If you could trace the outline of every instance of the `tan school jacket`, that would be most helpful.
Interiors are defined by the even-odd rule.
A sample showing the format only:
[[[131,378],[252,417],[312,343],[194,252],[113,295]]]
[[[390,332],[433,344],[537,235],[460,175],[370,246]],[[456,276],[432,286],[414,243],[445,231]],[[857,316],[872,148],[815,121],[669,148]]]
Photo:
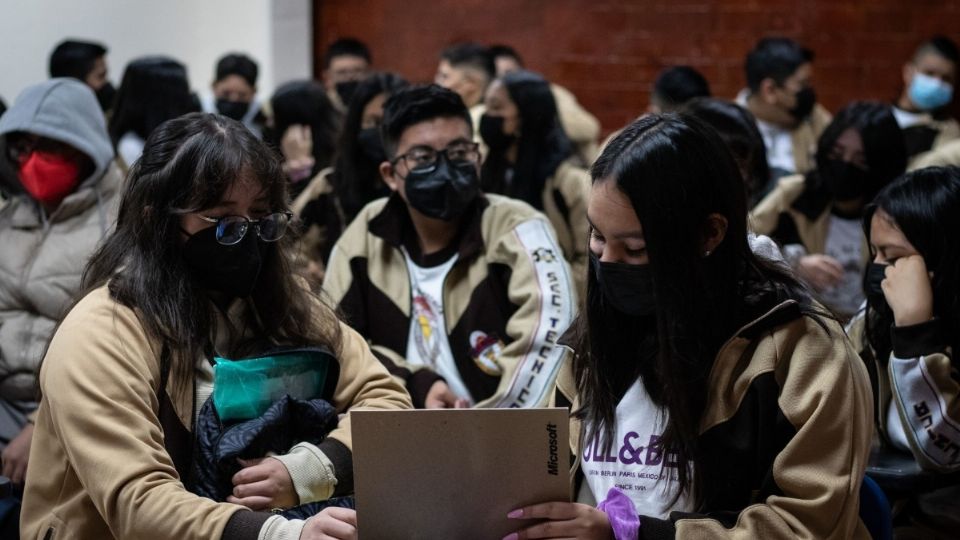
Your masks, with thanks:
[[[131,539],[144,540],[257,539],[261,526],[271,514],[199,497],[185,490],[175,462],[167,448],[176,431],[190,438],[194,401],[192,381],[173,380],[174,373],[160,396],[160,347],[147,334],[134,311],[113,300],[104,286],[89,293],[71,310],[55,334],[39,375],[43,395],[34,431],[21,516],[21,534],[23,539]],[[344,325],[340,355],[340,376],[332,399],[341,414],[356,408],[409,408],[409,397],[374,358],[362,338]],[[349,415],[343,415],[338,426],[320,446],[335,465],[338,477],[346,473],[343,457],[349,460],[351,444]]]
[[[442,312],[448,343],[461,379],[479,407],[539,407],[548,400],[562,352],[555,342],[573,319],[577,303],[569,268],[562,256],[549,221],[526,203],[498,195],[484,194],[465,213],[459,242],[436,254],[420,255],[406,205],[397,194],[370,203],[351,224],[334,247],[322,288],[352,326],[369,341],[375,354],[410,391],[415,406],[422,407],[430,386],[442,377],[427,365],[415,365],[406,361],[413,309],[412,286],[404,250],[422,266],[432,266],[458,256],[443,283]]]
[[[586,277],[588,257],[589,227],[587,219],[587,208],[590,191],[591,179],[587,171],[575,165],[569,160],[559,166],[552,177],[548,178],[543,189],[543,209],[556,233],[558,242],[566,259],[570,265],[578,296],[582,298],[586,291]]]
[[[794,172],[798,174],[805,174],[815,169],[816,165],[815,157],[819,138],[832,120],[832,115],[821,105],[817,102],[810,116],[800,123],[791,133],[794,160],[796,168]]]
[[[859,518],[859,491],[869,455],[873,426],[870,385],[867,371],[838,323],[827,320],[826,327],[800,312],[794,300],[786,300],[738,331],[719,350],[709,376],[707,402],[700,424],[700,437],[707,457],[699,465],[705,504],[691,513],[672,512],[666,520],[641,515],[643,538],[650,540],[682,539],[870,539],[869,533]],[[573,374],[571,350],[563,361],[553,405],[580,408]],[[574,497],[582,481],[580,448],[583,435],[581,422],[571,414],[569,443],[572,454],[571,486]]]
[[[937,166],[960,166],[960,140],[953,140],[942,145],[911,160],[908,167],[908,171]]]

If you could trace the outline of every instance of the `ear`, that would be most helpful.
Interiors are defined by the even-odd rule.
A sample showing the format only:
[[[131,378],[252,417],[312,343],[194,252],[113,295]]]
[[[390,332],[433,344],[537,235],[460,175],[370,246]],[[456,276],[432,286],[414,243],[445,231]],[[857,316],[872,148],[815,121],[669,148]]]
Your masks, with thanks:
[[[724,240],[728,227],[728,222],[727,218],[717,213],[711,213],[706,219],[704,226],[702,246],[702,253],[704,257],[708,256],[715,251]]]
[[[393,191],[397,191],[399,187],[399,183],[394,174],[394,168],[389,161],[384,161],[379,166],[379,172],[385,184]]]
[[[770,105],[776,105],[777,101],[776,93],[778,86],[772,78],[766,78],[760,83],[759,93],[762,101]]]
[[[909,87],[916,70],[915,66],[910,62],[903,64],[902,73],[903,82],[905,87]]]

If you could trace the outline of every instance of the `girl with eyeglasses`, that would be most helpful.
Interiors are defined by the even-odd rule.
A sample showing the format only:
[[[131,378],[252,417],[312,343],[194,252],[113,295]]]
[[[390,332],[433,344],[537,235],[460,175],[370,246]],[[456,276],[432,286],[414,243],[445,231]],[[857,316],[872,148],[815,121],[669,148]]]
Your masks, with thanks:
[[[290,270],[293,239],[287,207],[287,182],[276,157],[241,124],[222,116],[197,113],[172,120],[158,127],[147,140],[143,155],[130,172],[122,197],[116,228],[92,258],[85,271],[83,292],[55,334],[40,372],[42,399],[36,424],[22,518],[24,537],[133,538],[284,538],[355,537],[353,512],[331,507],[303,522],[262,511],[287,508],[351,493],[353,484],[348,411],[354,407],[409,408],[409,397],[371,354],[363,338],[347,327]],[[225,503],[194,495],[189,489],[196,481],[196,416],[216,389],[212,359],[245,359],[287,347],[324,347],[336,358],[330,403],[342,417],[319,444],[298,443],[285,454],[244,461]]]

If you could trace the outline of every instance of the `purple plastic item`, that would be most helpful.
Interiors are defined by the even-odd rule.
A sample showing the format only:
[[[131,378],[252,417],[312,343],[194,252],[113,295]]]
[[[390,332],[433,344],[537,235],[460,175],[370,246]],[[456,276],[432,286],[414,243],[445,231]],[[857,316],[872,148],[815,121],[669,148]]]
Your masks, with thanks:
[[[612,487],[608,492],[605,500],[600,503],[597,508],[607,514],[616,540],[636,540],[639,534],[640,520],[632,500],[616,487]]]

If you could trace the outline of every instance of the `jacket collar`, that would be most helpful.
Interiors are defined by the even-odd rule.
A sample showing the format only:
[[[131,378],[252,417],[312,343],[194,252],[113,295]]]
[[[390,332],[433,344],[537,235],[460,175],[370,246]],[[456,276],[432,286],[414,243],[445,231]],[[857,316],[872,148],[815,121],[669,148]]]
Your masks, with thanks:
[[[393,193],[381,211],[369,223],[370,233],[381,238],[393,247],[406,249],[414,261],[423,262],[425,266],[431,266],[449,259],[454,253],[458,254],[460,260],[470,260],[484,251],[484,241],[482,231],[482,214],[490,204],[488,199],[481,194],[477,199],[463,214],[460,229],[449,247],[436,254],[422,255],[406,203],[397,193]]]

